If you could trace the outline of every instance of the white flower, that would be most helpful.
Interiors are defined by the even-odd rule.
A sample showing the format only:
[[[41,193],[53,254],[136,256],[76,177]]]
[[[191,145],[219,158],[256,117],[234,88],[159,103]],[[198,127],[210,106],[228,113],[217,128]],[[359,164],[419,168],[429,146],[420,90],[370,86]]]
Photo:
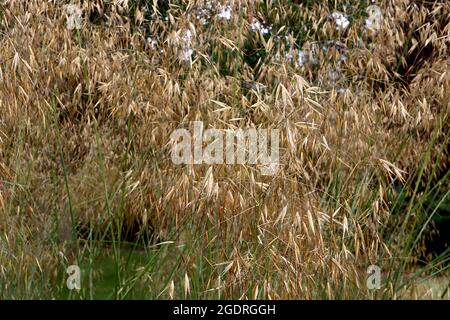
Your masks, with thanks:
[[[336,90],[336,92],[342,94],[346,92],[347,90],[346,88],[342,87],[337,87]]]
[[[187,29],[184,34],[182,38],[182,40],[186,42],[190,42],[192,35],[192,34],[191,30]]]
[[[375,5],[370,5],[372,6],[367,7],[366,12],[368,13],[369,17],[365,20],[365,24],[366,28],[377,31],[379,31],[381,28],[382,13],[380,8],[379,7]]]
[[[331,14],[331,19],[332,17],[335,21],[337,30],[345,30],[349,25],[350,24],[348,19],[346,15],[344,13],[337,11],[336,11]]]
[[[181,60],[186,62],[190,61],[193,53],[193,50],[191,48],[187,47],[184,47],[182,51],[180,57]]]
[[[260,20],[254,19],[251,25],[251,27],[254,32],[258,32],[259,31],[264,35],[269,34],[271,31],[271,27],[266,26],[259,21]]]
[[[150,45],[151,49],[156,49],[157,45],[157,41],[151,37],[148,37],[146,40],[146,42]]]
[[[178,50],[179,50],[179,59],[185,62],[187,62],[191,61],[192,56],[194,52],[192,48],[191,47],[191,42],[193,35],[192,31],[188,29],[186,29],[183,33],[183,34],[180,39]]]
[[[232,16],[232,7],[230,5],[226,5],[228,6],[221,7],[219,12],[217,16],[220,19],[230,20]]]
[[[197,20],[203,25],[207,25],[209,23],[210,17],[209,13],[204,9],[200,9],[197,14],[196,17]]]
[[[306,62],[306,58],[304,52],[301,50],[298,51],[298,56],[297,61],[299,65],[303,66]]]
[[[213,1],[207,0],[209,1],[203,1],[203,4],[197,7],[195,11],[196,11],[196,18],[202,25],[206,25],[210,22],[211,16],[216,9],[217,5]]]
[[[69,30],[77,29],[77,30],[81,29],[82,25],[82,11],[78,6],[71,4],[65,6],[66,16],[66,25]]]
[[[203,16],[197,15],[196,19],[197,17],[197,21],[198,20],[200,21],[202,25],[207,25],[210,17],[208,16]]]

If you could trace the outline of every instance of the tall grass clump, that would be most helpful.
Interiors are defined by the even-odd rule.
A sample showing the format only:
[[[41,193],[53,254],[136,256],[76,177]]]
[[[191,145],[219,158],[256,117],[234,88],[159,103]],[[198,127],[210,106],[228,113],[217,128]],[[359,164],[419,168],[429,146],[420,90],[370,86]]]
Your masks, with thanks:
[[[8,0],[0,5],[0,298],[121,299],[391,299],[448,298],[449,269],[448,229],[449,225],[450,53],[450,3],[443,1],[428,2],[408,0],[377,2],[382,17],[375,24],[370,21],[370,1],[190,1],[96,0],[70,1]],[[175,165],[171,159],[171,133],[178,128],[191,129],[191,121],[202,121],[206,128],[235,130],[241,128],[279,129],[280,167],[274,176],[261,175],[258,165]],[[80,290],[68,290],[66,269],[77,264],[82,273]],[[367,268],[373,264],[381,268],[381,288],[372,291],[367,285]]]

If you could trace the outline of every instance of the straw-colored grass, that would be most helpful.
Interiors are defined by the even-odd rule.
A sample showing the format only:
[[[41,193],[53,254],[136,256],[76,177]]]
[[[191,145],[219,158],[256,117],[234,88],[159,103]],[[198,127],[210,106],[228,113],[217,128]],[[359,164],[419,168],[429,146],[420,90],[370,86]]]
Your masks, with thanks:
[[[378,1],[383,16],[380,31],[369,30],[364,26],[368,1],[228,1],[232,8],[231,20],[217,18],[218,1],[208,10],[207,1],[113,1],[91,0],[71,2],[83,9],[81,29],[67,29],[64,1],[2,0],[0,14],[0,298],[175,298],[276,299],[447,298],[449,249],[437,253],[430,250],[433,239],[449,240],[436,221],[449,219],[450,3],[446,1]],[[253,127],[280,130],[280,169],[275,176],[262,176],[256,165],[176,165],[172,163],[170,133],[177,128],[189,128],[191,121],[202,121],[208,128],[233,129]],[[79,292],[66,289],[66,266],[77,263],[82,271],[82,287]],[[382,287],[376,291],[366,288],[366,268],[374,263],[382,268]],[[347,13],[350,25],[339,31],[329,15],[336,10]],[[252,18],[271,28],[270,34],[252,30]],[[298,65],[299,49],[310,59],[306,64]],[[183,60],[187,50],[192,49],[191,59]]]

